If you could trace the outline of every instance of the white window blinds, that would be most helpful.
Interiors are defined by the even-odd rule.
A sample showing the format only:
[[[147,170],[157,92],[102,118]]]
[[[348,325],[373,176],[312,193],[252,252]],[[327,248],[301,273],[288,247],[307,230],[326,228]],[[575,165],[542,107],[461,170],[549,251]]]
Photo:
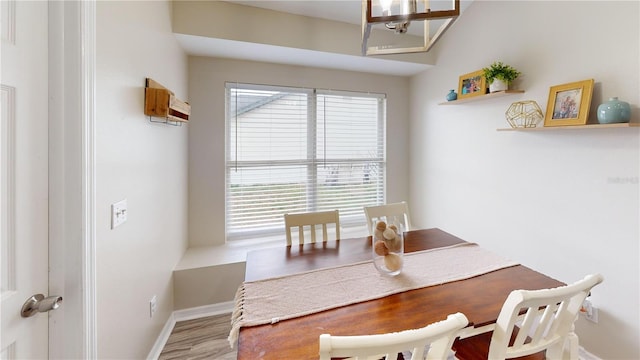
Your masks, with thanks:
[[[283,214],[290,213],[339,209],[342,224],[365,223],[363,207],[384,203],[385,173],[385,96],[380,94],[355,93],[231,83],[227,83],[226,110],[227,127],[226,156],[226,226],[228,239],[283,233]]]

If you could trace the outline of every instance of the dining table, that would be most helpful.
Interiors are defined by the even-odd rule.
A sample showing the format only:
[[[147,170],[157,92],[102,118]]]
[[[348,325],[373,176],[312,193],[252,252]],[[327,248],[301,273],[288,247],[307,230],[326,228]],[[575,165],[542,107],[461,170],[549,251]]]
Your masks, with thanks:
[[[242,360],[273,359],[319,359],[319,335],[326,333],[333,335],[358,335],[387,333],[423,327],[429,324],[446,319],[449,314],[461,312],[468,318],[467,334],[473,334],[475,329],[487,328],[495,323],[504,302],[510,292],[517,289],[528,289],[532,290],[558,287],[566,284],[516,262],[515,265],[463,279],[401,292],[375,299],[354,303],[271,323],[241,327],[237,340],[237,359]],[[278,247],[255,250],[247,253],[245,283],[286,276],[372,260],[372,242],[369,236],[365,237]],[[437,228],[408,231],[404,233],[404,254],[462,245],[466,245],[467,241]],[[291,293],[291,298],[295,298],[297,294]],[[371,271],[376,271],[371,263]]]

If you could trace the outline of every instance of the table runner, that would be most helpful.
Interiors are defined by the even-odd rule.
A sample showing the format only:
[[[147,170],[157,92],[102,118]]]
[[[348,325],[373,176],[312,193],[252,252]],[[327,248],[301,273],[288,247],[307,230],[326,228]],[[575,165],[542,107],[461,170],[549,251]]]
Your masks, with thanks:
[[[235,299],[235,308],[232,314],[232,328],[228,339],[232,348],[237,340],[240,328],[244,326],[254,326],[277,322],[326,310],[375,299],[402,292],[469,278],[518,264],[481,248],[475,243],[461,243],[445,247],[404,254],[404,266],[401,274],[394,277],[380,274],[375,268],[371,260],[328,268],[318,269],[305,272],[243,283],[238,289]]]

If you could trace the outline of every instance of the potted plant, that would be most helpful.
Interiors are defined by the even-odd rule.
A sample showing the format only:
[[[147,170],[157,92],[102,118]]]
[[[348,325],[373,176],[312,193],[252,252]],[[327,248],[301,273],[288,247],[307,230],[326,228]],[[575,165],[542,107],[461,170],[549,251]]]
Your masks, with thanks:
[[[509,85],[517,78],[522,74],[520,72],[511,66],[504,63],[500,61],[496,61],[488,67],[482,69],[487,83],[489,84],[491,93],[498,91],[502,91],[507,90]]]

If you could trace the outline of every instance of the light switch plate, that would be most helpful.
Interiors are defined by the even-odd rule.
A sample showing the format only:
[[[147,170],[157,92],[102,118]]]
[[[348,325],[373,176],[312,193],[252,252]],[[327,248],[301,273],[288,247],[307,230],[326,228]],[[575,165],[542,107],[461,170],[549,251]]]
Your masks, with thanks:
[[[111,205],[111,229],[113,229],[125,222],[127,219],[127,200],[125,199]]]

